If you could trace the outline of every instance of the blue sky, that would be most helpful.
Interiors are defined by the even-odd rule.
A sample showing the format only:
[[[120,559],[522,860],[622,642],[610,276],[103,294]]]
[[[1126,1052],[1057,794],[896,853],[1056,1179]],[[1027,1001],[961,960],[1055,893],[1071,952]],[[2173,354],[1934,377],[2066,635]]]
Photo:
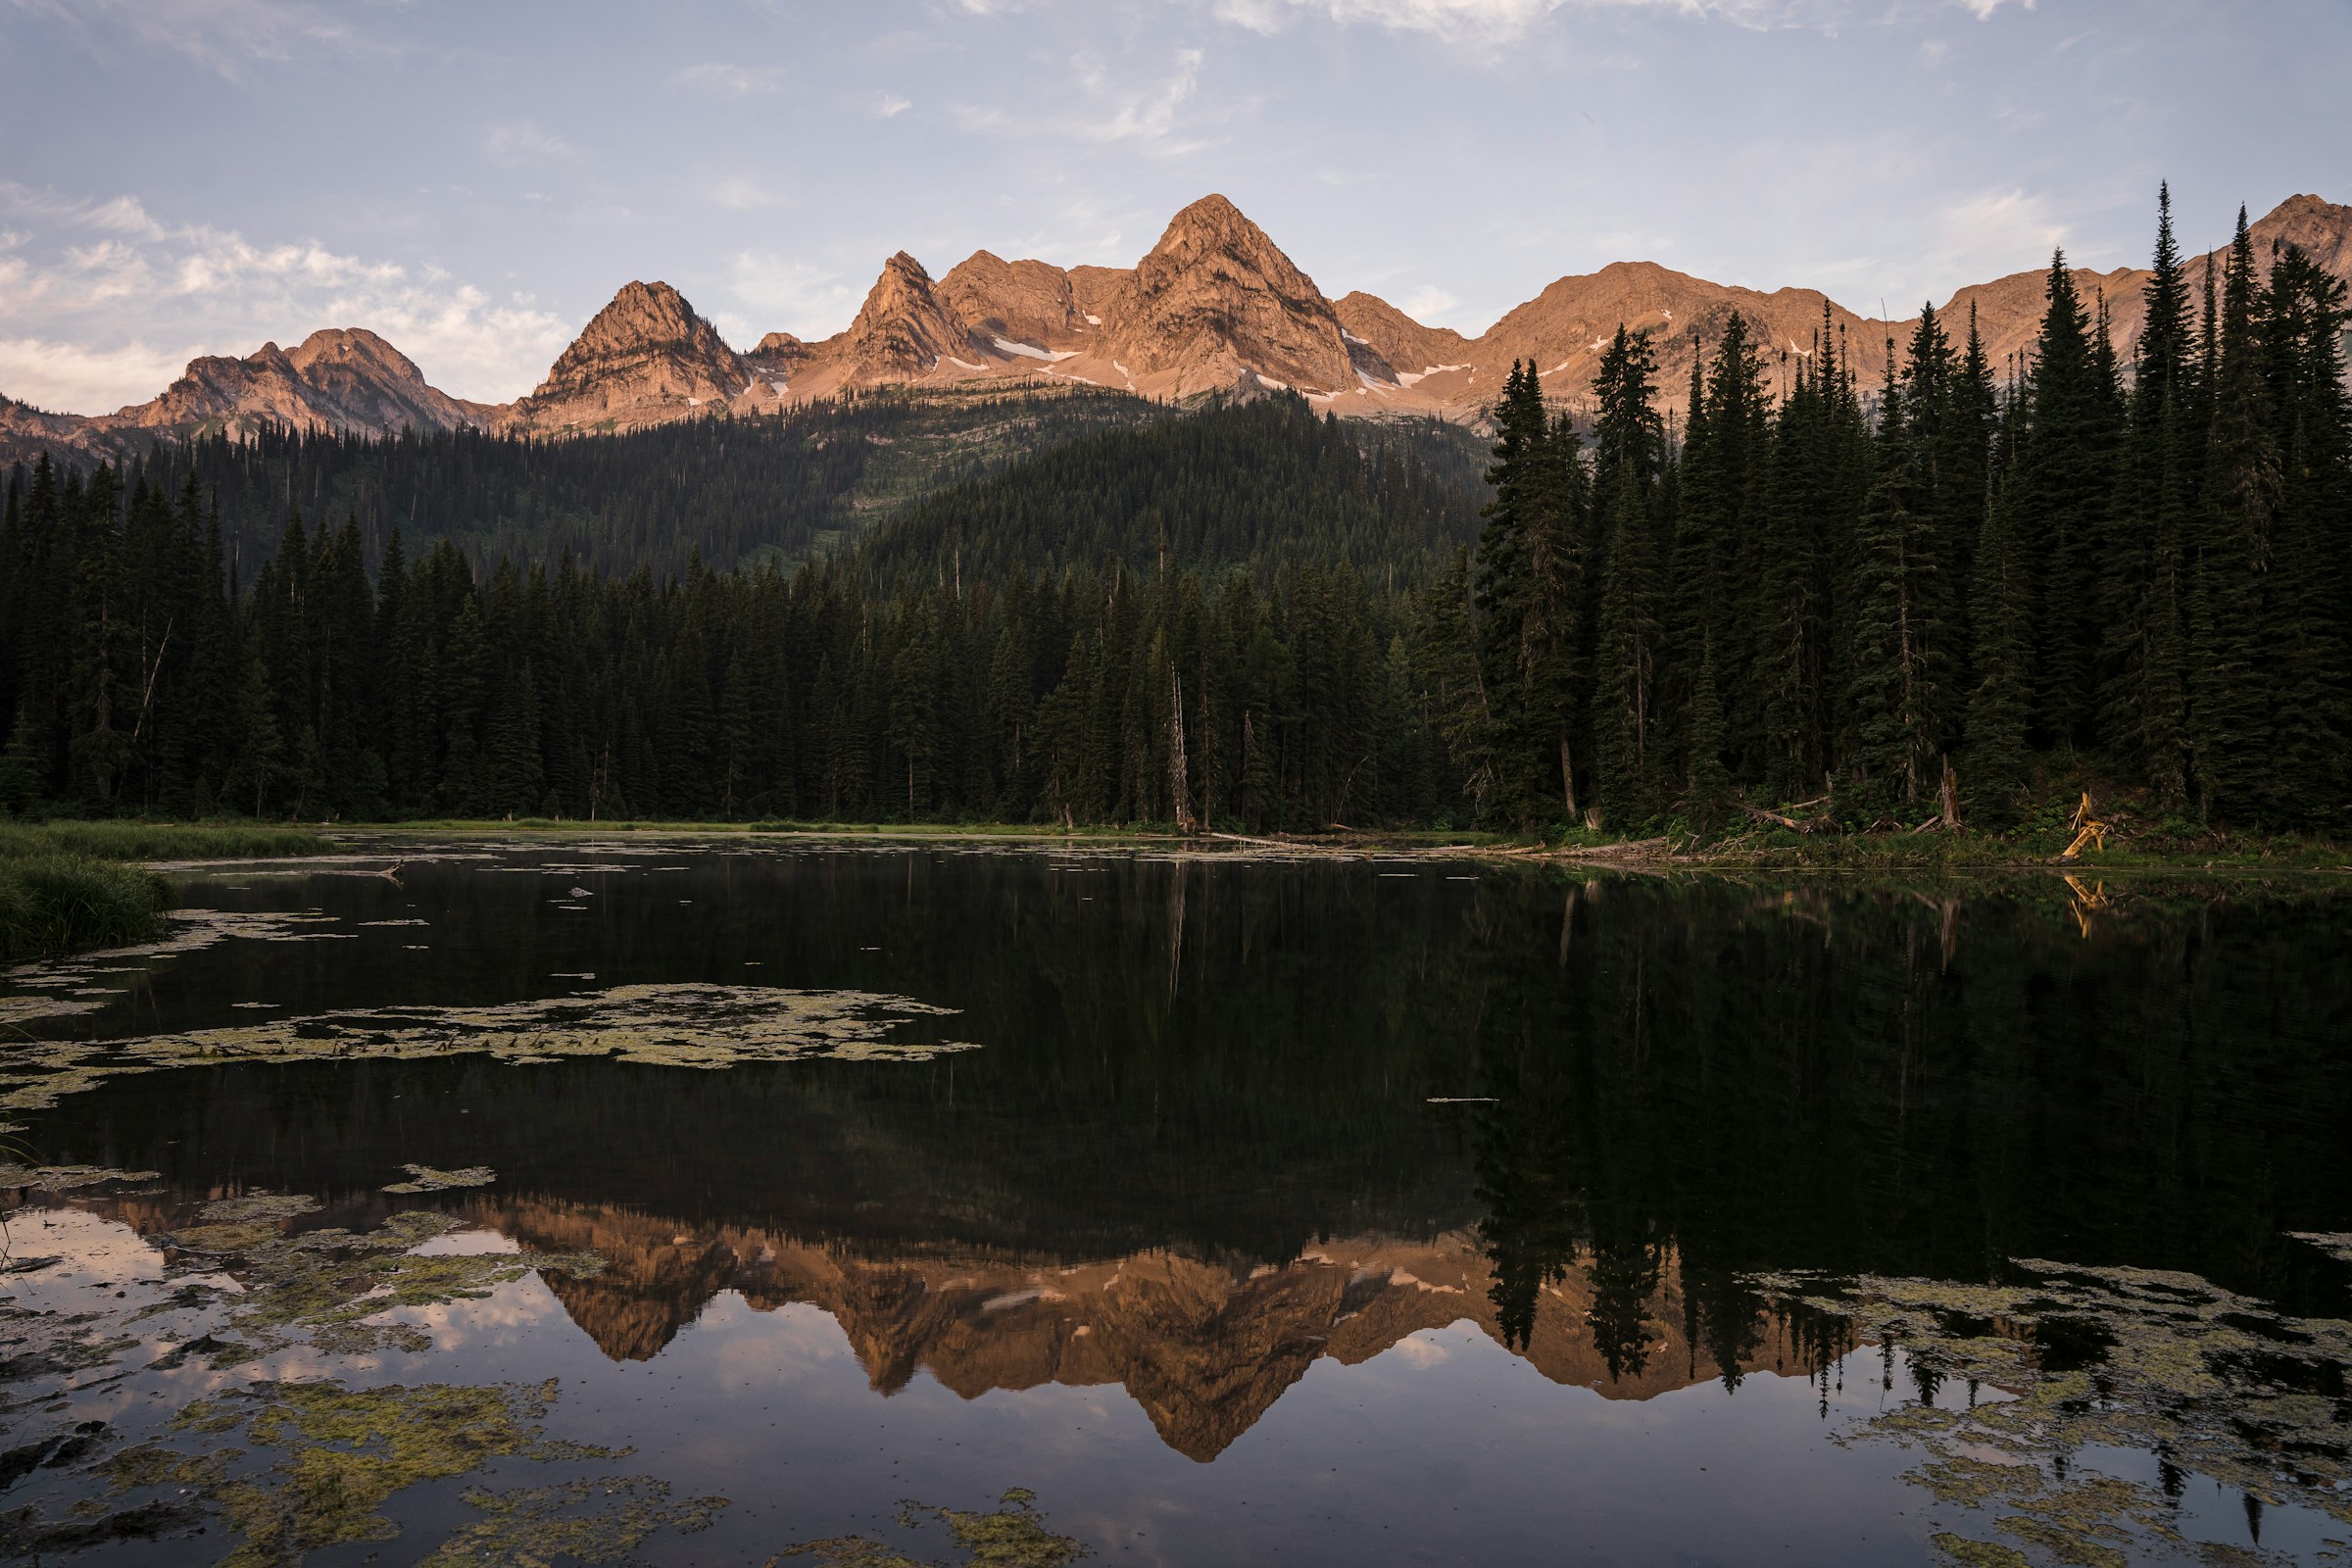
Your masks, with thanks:
[[[2144,264],[2157,180],[2172,178],[2186,242],[2219,242],[2241,199],[2259,214],[2298,190],[2352,201],[2342,73],[2352,58],[2352,5],[2336,0],[2194,5],[2173,0],[940,0],[498,3],[481,0],[0,0],[0,392],[54,409],[97,413],[158,392],[189,356],[293,343],[319,325],[370,325],[411,354],[437,385],[481,400],[527,392],[573,331],[628,278],[667,278],[741,346],[771,328],[819,337],[845,326],[886,255],[906,247],[938,274],[977,247],[1066,264],[1131,265],[1179,206],[1213,189],[1233,197],[1333,296],[1362,287],[1472,334],[1556,277],[1634,258],[1749,286],[1812,285],[1870,315],[2041,263],[2056,242],[2088,266]]]

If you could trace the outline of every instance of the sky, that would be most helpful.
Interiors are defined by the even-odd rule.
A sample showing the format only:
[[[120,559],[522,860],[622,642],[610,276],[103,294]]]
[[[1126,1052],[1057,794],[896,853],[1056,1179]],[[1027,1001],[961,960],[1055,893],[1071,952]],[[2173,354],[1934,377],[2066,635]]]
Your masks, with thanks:
[[[1358,287],[1471,335],[1558,277],[1642,259],[1729,284],[1818,287],[1866,316],[2044,264],[2054,246],[2098,269],[2146,264],[2158,182],[2170,178],[2185,246],[2220,243],[2241,201],[2257,216],[2298,191],[2352,202],[2352,143],[2340,84],[2352,42],[2347,0],[0,0],[0,393],[58,412],[98,413],[154,396],[197,354],[243,354],[330,325],[376,329],[453,394],[497,402],[530,391],[574,332],[628,279],[667,279],[741,348],[775,328],[817,339],[847,326],[886,256],[906,248],[937,275],[976,249],[1061,264],[1133,265],[1180,207],[1213,190],[1231,197],[1333,298]]]

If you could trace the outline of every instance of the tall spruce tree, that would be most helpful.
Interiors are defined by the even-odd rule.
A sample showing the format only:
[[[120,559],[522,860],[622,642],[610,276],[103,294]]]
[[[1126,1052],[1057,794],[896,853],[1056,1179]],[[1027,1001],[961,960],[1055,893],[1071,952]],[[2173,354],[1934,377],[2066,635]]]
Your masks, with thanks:
[[[2191,596],[2190,731],[2195,788],[2202,809],[2212,819],[2253,826],[2266,814],[2273,721],[2272,695],[2261,671],[2271,653],[2271,581],[2282,481],[2257,317],[2259,280],[2250,233],[2242,207],[2225,276],[2212,376],[2212,408]]]
[[[2184,553],[2190,514],[2193,349],[2187,277],[2174,234],[2168,184],[2160,188],[2158,228],[2118,477],[2118,490],[2101,550],[2103,637],[2100,726],[2110,751],[2129,771],[2146,781],[2158,808],[2177,811],[2187,805],[2187,652],[2183,609]]]
[[[2035,592],[2035,729],[2045,745],[2085,749],[2095,744],[2098,689],[2098,549],[2107,532],[2105,514],[2113,498],[2117,398],[2108,356],[2094,343],[2091,322],[2061,250],[2055,253],[2047,278],[2045,311],[2031,364],[2015,503],[2020,542],[2028,552]]]

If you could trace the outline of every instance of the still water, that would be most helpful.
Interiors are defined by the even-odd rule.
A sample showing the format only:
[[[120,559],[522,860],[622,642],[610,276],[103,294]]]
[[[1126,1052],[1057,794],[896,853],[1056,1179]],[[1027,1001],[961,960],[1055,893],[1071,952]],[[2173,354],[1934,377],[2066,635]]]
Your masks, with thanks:
[[[184,868],[172,942],[12,974],[0,988],[0,1084],[16,1190],[0,1291],[0,1555],[92,1563],[485,1562],[1169,1564],[2319,1561],[2351,1550],[2352,904],[2333,881],[2033,880],[1997,885],[1591,876],[1464,862],[619,841],[546,846],[403,845],[368,860]]]

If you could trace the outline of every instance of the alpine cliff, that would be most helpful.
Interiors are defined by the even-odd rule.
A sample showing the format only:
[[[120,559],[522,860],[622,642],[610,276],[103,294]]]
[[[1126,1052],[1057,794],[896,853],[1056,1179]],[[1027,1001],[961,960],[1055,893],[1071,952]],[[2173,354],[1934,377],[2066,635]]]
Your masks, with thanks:
[[[1738,313],[1776,358],[1798,360],[1831,342],[1867,391],[1879,384],[1916,321],[1866,318],[1810,288],[1760,291],[1711,282],[1647,262],[1623,262],[1556,280],[1474,338],[1423,323],[1368,292],[1333,300],[1232,202],[1212,194],[1182,210],[1134,268],[1061,267],[977,251],[937,279],[909,253],[891,256],[847,329],[814,343],[776,331],[740,353],[668,283],[631,281],[586,326],[534,392],[507,406],[467,403],[435,390],[392,345],[363,328],[318,331],[290,353],[270,344],[246,359],[205,357],[154,401],[92,417],[43,413],[0,397],[0,457],[49,447],[94,455],[133,452],[158,435],[249,431],[265,423],[374,433],[469,427],[540,435],[617,432],[718,414],[766,412],[878,386],[933,389],[1090,384],[1167,402],[1288,390],[1343,416],[1478,418],[1514,362],[1533,360],[1553,399],[1572,406],[1585,398],[1601,350],[1620,324],[1649,332],[1658,350],[1662,402],[1679,407],[1694,356]],[[1939,311],[1959,338],[1973,317],[1996,367],[2032,347],[2042,310],[2046,270],[2035,268],[1959,290]],[[2258,255],[2292,242],[2340,276],[2352,271],[2352,208],[2297,194],[2252,225]],[[2139,325],[2144,270],[2074,271],[2082,298],[2104,304],[2115,343],[2127,362]]]

